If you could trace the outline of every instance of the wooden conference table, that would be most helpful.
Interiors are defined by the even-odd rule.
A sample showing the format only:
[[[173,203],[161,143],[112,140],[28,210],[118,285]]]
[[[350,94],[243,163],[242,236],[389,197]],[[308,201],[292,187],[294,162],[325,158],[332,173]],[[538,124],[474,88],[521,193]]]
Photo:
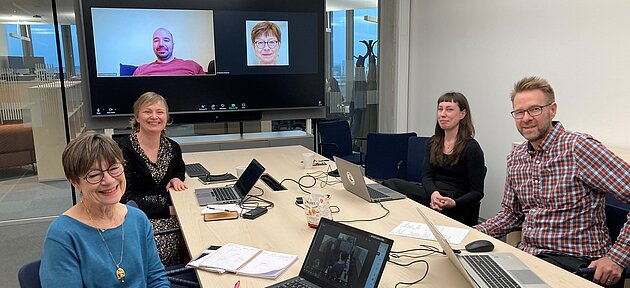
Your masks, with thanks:
[[[295,197],[305,195],[294,182],[285,181],[283,185],[289,190],[275,192],[260,181],[256,185],[264,190],[262,198],[273,202],[276,206],[264,215],[254,220],[242,219],[204,222],[200,213],[203,208],[198,205],[194,192],[195,188],[205,187],[195,178],[187,178],[185,182],[190,189],[182,192],[170,192],[190,254],[194,257],[210,245],[221,245],[231,242],[255,247],[266,250],[298,255],[298,260],[276,279],[272,280],[229,274],[217,274],[198,270],[198,277],[202,287],[233,287],[238,279],[242,288],[259,288],[297,275],[299,271],[315,231],[307,226],[304,210],[295,205]],[[253,157],[266,167],[266,172],[279,181],[286,178],[297,179],[309,172],[326,171],[327,166],[315,166],[307,171],[301,164],[302,154],[311,151],[301,146],[280,147],[208,152],[187,153],[183,155],[186,163],[200,162],[213,174],[228,172],[235,174],[235,167],[247,165]],[[375,233],[394,240],[393,250],[397,251],[406,249],[417,248],[419,244],[438,246],[437,242],[387,234],[403,221],[422,222],[414,207],[420,207],[432,221],[439,225],[466,228],[463,224],[456,222],[409,199],[382,202],[391,213],[386,217],[375,221],[349,223],[349,225]],[[495,251],[509,251],[517,256],[552,287],[599,287],[586,280],[567,272],[475,230],[471,230],[460,245],[453,245],[456,249],[475,239],[488,239],[495,244]],[[376,203],[369,203],[349,193],[339,184],[320,188],[319,184],[307,191],[330,196],[331,204],[339,207],[341,212],[333,214],[334,220],[369,219],[384,215],[385,211]],[[468,287],[467,283],[445,256],[436,254],[423,258],[430,264],[428,275],[420,284],[426,287]],[[404,268],[388,262],[378,287],[394,287],[398,281],[411,282],[423,276],[427,268],[422,262]],[[409,258],[403,258],[400,262],[410,262]],[[308,178],[303,183],[313,183]],[[500,193],[497,191],[488,191],[485,193]],[[324,159],[317,154],[316,159]]]

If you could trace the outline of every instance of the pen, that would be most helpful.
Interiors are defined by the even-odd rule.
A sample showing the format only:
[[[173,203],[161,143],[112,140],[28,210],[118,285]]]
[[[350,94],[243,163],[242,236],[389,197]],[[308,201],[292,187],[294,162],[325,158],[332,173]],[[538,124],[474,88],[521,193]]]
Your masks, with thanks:
[[[234,212],[235,211],[220,208],[216,208],[208,206],[206,207],[209,209],[220,211],[230,212]]]
[[[240,280],[239,280],[235,283],[234,288],[240,288]]]

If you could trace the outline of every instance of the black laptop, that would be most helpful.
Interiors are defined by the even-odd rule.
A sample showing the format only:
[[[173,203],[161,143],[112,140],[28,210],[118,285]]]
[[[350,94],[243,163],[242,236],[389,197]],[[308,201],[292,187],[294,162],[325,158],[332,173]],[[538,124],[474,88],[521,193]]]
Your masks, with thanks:
[[[322,217],[298,276],[286,280],[268,287],[274,288],[287,287],[322,287],[327,288],[356,287],[363,287],[368,288],[377,287],[386,264],[389,253],[393,245],[393,240],[324,218]]]
[[[212,188],[205,188],[195,189],[195,193],[200,206],[222,204],[239,203],[251,190],[264,172],[265,168],[255,159],[253,159],[238,180],[233,186],[229,186]]]

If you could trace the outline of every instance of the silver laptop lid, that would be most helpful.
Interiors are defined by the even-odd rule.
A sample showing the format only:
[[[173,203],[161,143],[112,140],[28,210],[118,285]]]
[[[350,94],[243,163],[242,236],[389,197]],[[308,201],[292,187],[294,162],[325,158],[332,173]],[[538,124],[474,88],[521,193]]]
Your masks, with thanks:
[[[420,208],[416,207],[416,209],[423,219],[431,232],[437,241],[444,251],[447,257],[460,272],[469,283],[473,285],[473,287],[478,287],[478,285],[470,276],[464,267],[460,262],[451,246],[430,220],[428,218],[421,210]]]
[[[367,189],[367,186],[362,173],[359,166],[355,164],[335,156],[334,155],[334,159],[343,185],[346,190],[370,202],[372,200]]]

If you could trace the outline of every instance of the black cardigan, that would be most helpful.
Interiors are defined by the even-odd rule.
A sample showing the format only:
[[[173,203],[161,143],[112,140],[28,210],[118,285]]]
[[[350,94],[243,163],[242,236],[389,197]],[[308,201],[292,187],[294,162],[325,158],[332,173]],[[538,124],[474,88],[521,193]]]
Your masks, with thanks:
[[[183,181],[185,178],[185,167],[180,146],[173,140],[166,138],[171,144],[173,157],[167,171],[160,183],[156,184],[152,177],[148,168],[142,156],[135,151],[131,143],[130,137],[122,137],[117,140],[118,144],[122,151],[125,163],[126,190],[121,200],[122,204],[131,200],[135,201],[140,209],[151,219],[160,218],[168,218],[170,215],[168,206],[172,205],[166,186],[170,180],[176,177]],[[166,205],[161,205],[143,200],[142,198],[148,195],[163,195],[168,199]]]

